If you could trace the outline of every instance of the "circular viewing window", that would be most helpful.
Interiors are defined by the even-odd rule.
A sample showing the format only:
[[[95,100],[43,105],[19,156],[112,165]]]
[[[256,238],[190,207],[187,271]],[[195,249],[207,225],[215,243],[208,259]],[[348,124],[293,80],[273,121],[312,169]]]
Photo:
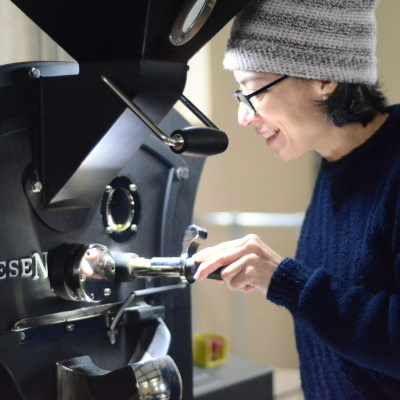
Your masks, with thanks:
[[[186,43],[194,37],[200,30],[208,19],[215,5],[217,0],[191,0],[181,11],[176,20],[170,35],[170,42],[176,46],[180,46]]]
[[[122,242],[127,240],[135,234],[138,228],[138,223],[140,215],[140,199],[136,185],[128,177],[116,177],[106,188],[103,196],[102,211],[103,221],[106,231],[112,239]]]
[[[206,4],[206,0],[197,0],[196,2],[191,9],[183,23],[182,32],[187,33],[190,28],[194,25],[200,16]]]
[[[106,210],[108,226],[114,230],[119,232],[123,232],[131,227],[135,212],[135,203],[133,197],[129,191],[124,188],[116,188],[111,191],[108,197],[107,204],[107,210]]]

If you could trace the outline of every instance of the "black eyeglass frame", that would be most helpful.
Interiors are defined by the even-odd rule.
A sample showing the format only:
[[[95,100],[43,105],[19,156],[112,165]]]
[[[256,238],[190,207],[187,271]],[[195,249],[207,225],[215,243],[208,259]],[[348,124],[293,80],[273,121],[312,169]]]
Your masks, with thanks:
[[[246,107],[249,112],[254,115],[258,113],[257,112],[254,107],[250,100],[250,98],[251,98],[260,94],[285,79],[289,77],[288,75],[283,75],[283,76],[266,85],[247,95],[244,94],[241,89],[238,90],[233,92],[234,97],[236,98],[239,103],[243,103]]]

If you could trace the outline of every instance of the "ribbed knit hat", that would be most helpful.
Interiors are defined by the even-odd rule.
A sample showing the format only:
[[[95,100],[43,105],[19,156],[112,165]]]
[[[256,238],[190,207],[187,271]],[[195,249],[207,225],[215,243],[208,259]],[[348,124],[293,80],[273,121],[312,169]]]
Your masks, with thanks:
[[[225,68],[231,70],[235,69],[282,74],[310,79],[330,80],[342,82],[375,84],[377,80],[377,63],[375,55],[376,35],[375,8],[378,0],[252,0],[237,16],[233,24],[223,64]]]

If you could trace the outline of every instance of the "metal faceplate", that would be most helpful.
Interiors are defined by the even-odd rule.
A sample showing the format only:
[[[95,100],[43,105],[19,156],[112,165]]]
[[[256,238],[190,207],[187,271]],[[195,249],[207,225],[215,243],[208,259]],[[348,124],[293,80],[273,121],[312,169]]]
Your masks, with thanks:
[[[116,270],[115,263],[107,247],[101,244],[88,244],[84,245],[72,244],[63,244],[53,251],[51,261],[50,282],[57,295],[66,300],[73,301],[93,302],[94,303],[100,302],[111,295],[114,285]]]

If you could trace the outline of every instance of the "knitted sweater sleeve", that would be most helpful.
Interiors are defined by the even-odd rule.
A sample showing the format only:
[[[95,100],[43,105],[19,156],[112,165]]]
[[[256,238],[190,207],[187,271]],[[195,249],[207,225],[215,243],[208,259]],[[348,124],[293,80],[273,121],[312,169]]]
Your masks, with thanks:
[[[281,262],[274,274],[267,294],[267,298],[277,304],[285,307],[292,313],[295,318],[311,329],[328,345],[344,357],[360,366],[386,375],[396,379],[400,379],[400,295],[385,293],[371,293],[363,286],[354,286],[329,274],[322,268],[311,270],[293,259],[287,258]]]

